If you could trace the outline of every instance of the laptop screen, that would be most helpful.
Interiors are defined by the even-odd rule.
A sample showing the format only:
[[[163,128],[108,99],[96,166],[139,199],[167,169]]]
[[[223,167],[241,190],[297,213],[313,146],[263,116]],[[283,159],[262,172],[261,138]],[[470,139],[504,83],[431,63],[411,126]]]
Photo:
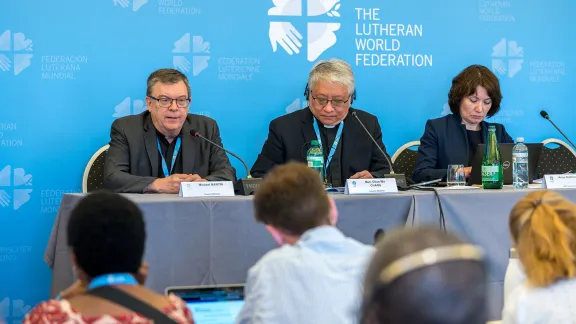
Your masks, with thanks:
[[[171,292],[177,295],[185,301],[192,313],[193,318],[196,324],[233,324],[243,305],[244,301],[243,286],[224,286],[220,287],[204,287],[190,288],[174,289]]]

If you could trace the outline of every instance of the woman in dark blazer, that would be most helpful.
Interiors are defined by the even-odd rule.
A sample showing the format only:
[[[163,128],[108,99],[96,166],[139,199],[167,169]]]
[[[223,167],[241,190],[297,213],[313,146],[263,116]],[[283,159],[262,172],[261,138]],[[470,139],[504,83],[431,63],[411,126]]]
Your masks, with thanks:
[[[413,181],[418,182],[433,180],[440,178],[445,180],[448,164],[461,164],[465,166],[464,170],[467,179],[471,171],[471,163],[476,151],[478,144],[484,144],[488,134],[488,126],[496,126],[496,135],[499,143],[513,143],[513,140],[501,124],[485,122],[485,118],[494,116],[500,109],[502,96],[498,79],[488,68],[480,65],[471,65],[463,70],[460,74],[453,79],[451,88],[448,95],[448,101],[452,114],[439,118],[427,121],[424,133],[420,140],[417,162],[414,170]]]

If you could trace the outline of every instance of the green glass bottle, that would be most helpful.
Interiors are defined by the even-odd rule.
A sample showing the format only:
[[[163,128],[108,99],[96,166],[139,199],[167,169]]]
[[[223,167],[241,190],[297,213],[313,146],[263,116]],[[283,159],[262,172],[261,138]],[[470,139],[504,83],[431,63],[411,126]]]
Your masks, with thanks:
[[[495,131],[495,126],[489,126],[488,133],[488,137],[486,143],[484,155],[481,168],[482,178],[482,185],[484,189],[501,189],[503,186],[503,169],[501,156]]]

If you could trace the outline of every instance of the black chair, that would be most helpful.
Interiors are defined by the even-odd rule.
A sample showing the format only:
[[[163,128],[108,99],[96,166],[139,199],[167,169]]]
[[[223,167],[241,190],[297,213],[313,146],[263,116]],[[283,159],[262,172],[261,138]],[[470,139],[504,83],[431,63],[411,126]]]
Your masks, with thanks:
[[[104,188],[103,187],[104,175],[104,164],[106,155],[108,151],[109,145],[106,145],[101,148],[92,156],[87,165],[84,172],[82,184],[82,192],[86,193]]]
[[[418,155],[418,151],[409,148],[416,147],[420,145],[420,141],[413,141],[404,145],[397,150],[392,157],[392,162],[394,169],[395,173],[401,174],[405,174],[406,178],[411,181],[416,163]]]
[[[541,142],[544,144],[537,167],[538,174],[538,178],[542,178],[547,174],[560,174],[572,172],[576,172],[576,152],[566,143],[558,139],[551,138]],[[547,147],[547,144],[554,144],[559,145],[555,148]]]

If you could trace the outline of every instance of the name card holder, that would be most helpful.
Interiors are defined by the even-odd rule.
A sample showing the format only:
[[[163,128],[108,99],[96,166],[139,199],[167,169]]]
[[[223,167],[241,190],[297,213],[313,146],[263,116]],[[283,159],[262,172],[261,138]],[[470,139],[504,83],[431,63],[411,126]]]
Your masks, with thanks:
[[[554,174],[552,175],[545,175],[542,182],[542,188],[547,189],[565,189],[569,188],[576,189],[576,174]]]
[[[376,179],[347,179],[345,187],[345,195],[367,195],[395,193],[398,193],[398,189],[397,184],[395,178],[380,178]]]
[[[182,182],[180,185],[179,197],[189,198],[194,197],[231,197],[235,196],[234,189],[232,181],[210,181],[206,182]]]

